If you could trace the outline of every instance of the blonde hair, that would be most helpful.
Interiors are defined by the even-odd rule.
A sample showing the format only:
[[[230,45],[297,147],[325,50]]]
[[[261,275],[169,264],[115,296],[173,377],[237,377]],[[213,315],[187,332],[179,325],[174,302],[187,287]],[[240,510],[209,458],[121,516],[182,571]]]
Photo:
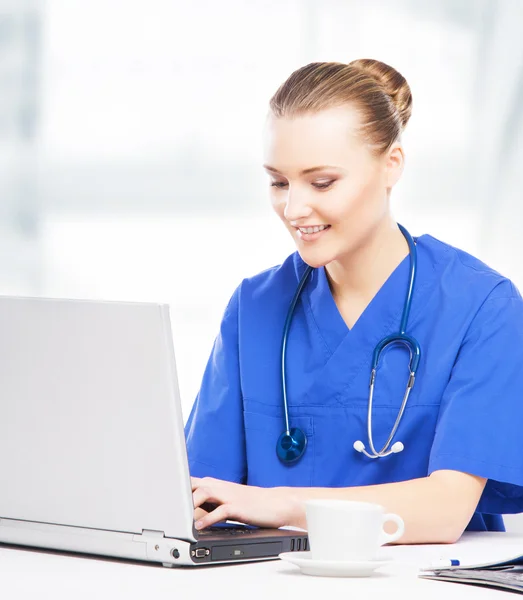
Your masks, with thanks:
[[[392,67],[382,62],[371,59],[358,59],[347,64],[335,62],[316,62],[310,63],[294,71],[278,89],[270,101],[270,111],[276,118],[285,117],[290,118],[348,104],[354,106],[361,116],[361,125],[359,132],[364,142],[370,146],[373,153],[379,155],[385,152],[397,139],[406,126],[412,112],[412,96],[410,88],[404,77]]]

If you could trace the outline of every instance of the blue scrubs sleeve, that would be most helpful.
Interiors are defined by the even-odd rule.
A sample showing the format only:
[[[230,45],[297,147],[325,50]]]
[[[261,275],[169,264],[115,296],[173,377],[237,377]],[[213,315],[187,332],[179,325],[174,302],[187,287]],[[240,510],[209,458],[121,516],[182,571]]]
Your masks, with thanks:
[[[429,474],[436,470],[447,469],[465,472],[489,479],[477,509],[481,513],[500,514],[523,512],[523,301],[518,290],[506,279],[492,291],[476,314],[463,341],[442,399],[436,431],[429,462]]]
[[[215,340],[203,377],[202,384],[193,406],[185,427],[185,434],[190,472],[192,476],[201,477],[208,476],[243,484],[246,478],[246,463],[245,440],[243,417],[243,403],[240,383],[238,341],[238,325],[239,289],[238,287],[229,302],[223,316],[219,332]]]

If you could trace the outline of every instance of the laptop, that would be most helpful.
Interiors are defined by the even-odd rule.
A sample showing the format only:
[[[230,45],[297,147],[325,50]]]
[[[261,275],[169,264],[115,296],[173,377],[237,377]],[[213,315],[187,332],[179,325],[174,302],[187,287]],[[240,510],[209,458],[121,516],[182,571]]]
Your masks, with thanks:
[[[0,296],[0,543],[160,563],[166,567],[195,566],[274,559],[282,552],[308,550],[307,533],[290,529],[268,529],[226,522],[198,532],[194,527],[194,512],[168,304]]]

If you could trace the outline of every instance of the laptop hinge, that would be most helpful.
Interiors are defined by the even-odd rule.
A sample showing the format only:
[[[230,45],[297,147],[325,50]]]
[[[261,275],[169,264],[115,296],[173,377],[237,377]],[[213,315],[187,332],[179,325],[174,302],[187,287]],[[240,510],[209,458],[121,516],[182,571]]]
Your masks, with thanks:
[[[148,559],[162,562],[164,566],[172,566],[180,556],[180,551],[177,547],[179,542],[173,539],[166,539],[163,531],[143,529],[141,535],[135,534],[133,537],[133,541],[145,543],[146,554]]]
[[[155,539],[164,538],[165,536],[164,532],[163,531],[153,530],[142,529],[142,532],[141,537],[144,538],[151,538]]]

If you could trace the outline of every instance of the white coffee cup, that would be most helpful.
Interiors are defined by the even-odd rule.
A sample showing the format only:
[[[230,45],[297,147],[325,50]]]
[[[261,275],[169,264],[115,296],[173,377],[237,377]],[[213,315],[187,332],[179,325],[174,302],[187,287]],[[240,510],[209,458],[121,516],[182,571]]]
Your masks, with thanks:
[[[345,500],[325,499],[313,499],[305,501],[308,536],[312,559],[317,560],[342,561],[367,560],[375,559],[379,548],[384,544],[398,540],[404,534],[404,522],[397,514],[385,513],[384,507],[378,504]],[[384,531],[383,526],[388,520],[397,523],[397,529],[393,534],[389,534]]]

